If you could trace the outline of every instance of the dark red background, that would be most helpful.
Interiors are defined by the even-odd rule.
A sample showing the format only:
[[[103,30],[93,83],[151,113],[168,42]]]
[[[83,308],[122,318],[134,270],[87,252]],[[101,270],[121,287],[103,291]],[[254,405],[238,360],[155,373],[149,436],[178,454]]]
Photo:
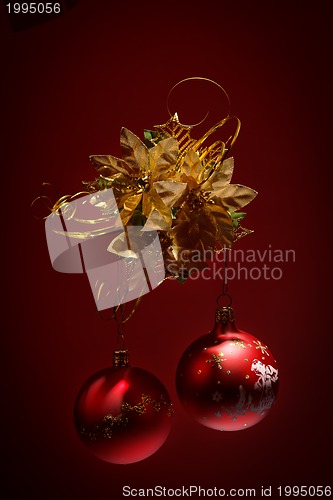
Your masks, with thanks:
[[[2,426],[2,440],[6,441],[5,459],[12,498],[59,499],[98,499],[121,498],[123,485],[138,487],[192,485],[245,488],[273,485],[326,485],[329,481],[327,454],[331,447],[331,370],[332,364],[330,183],[331,179],[329,87],[331,48],[328,2],[232,2],[218,1],[118,2],[81,0],[73,9],[57,19],[13,34],[2,6],[2,190],[3,304],[2,327],[2,411],[6,418]],[[211,328],[220,282],[199,280],[182,285],[168,281],[146,297],[126,328],[127,344],[132,353],[132,364],[150,370],[165,383],[175,404],[174,428],[164,446],[146,461],[126,466],[112,465],[96,459],[83,448],[75,433],[71,413],[77,391],[89,375],[110,364],[115,338],[115,326],[98,318],[86,277],[56,273],[49,262],[43,223],[33,219],[29,206],[44,181],[55,184],[62,195],[79,191],[81,180],[95,177],[88,155],[119,152],[119,129],[124,126],[141,136],[144,129],[167,120],[165,102],[168,91],[178,81],[189,76],[203,76],[217,81],[230,93],[231,111],[242,120],[242,130],[233,152],[235,167],[234,181],[256,188],[260,196],[248,207],[247,226],[256,229],[254,234],[239,242],[237,248],[263,250],[267,247],[296,250],[296,262],[284,264],[282,280],[239,280],[231,283],[238,326],[267,343],[279,362],[281,377],[280,393],[276,406],[262,423],[241,433],[221,433],[199,426],[187,416],[177,400],[174,379],[177,362],[187,345]],[[204,100],[211,90],[199,88],[196,95],[186,92],[176,106],[183,122],[200,120],[206,110]],[[208,126],[224,116],[211,109]],[[217,107],[225,104],[216,93]]]

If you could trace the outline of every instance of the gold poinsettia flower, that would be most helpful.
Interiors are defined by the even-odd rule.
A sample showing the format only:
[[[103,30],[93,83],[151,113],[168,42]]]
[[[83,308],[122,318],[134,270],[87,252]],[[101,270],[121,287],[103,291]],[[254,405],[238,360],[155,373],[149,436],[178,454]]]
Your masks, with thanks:
[[[172,221],[171,208],[179,204],[187,188],[187,184],[178,180],[178,175],[175,168],[178,157],[178,143],[176,139],[171,137],[160,141],[153,147],[148,149],[137,136],[127,129],[122,127],[120,143],[122,155],[122,159],[109,155],[94,155],[90,158],[101,177],[105,182],[105,187],[112,187],[120,212],[123,225],[127,225],[135,213],[143,214],[145,218],[143,222],[145,229],[161,230],[165,231],[171,228]]]
[[[176,255],[181,254],[186,249],[198,251],[202,253],[206,250],[216,250],[216,244],[223,246],[231,247],[234,240],[234,226],[233,219],[230,214],[248,204],[258,193],[252,189],[238,184],[230,184],[234,165],[233,158],[228,158],[216,166],[210,172],[200,160],[199,155],[194,150],[189,150],[184,157],[179,178],[183,182],[187,182],[189,189],[189,194],[177,214],[177,218],[171,231]],[[186,263],[191,261],[187,252],[186,257]]]
[[[236,211],[250,203],[258,194],[255,190],[246,186],[238,184],[229,184],[232,178],[234,167],[234,159],[231,157],[222,162],[221,166],[215,170],[209,178],[203,184],[201,189],[202,189],[209,193],[209,200],[214,201],[217,205],[222,206],[230,212]]]
[[[233,212],[243,207],[253,200],[258,193],[251,188],[238,184],[229,184],[232,178],[234,167],[234,159],[231,157],[227,159],[215,166],[211,173],[207,175],[207,171],[200,161],[198,153],[191,149],[185,156],[180,178],[183,182],[187,182],[193,193],[204,195],[205,199],[212,201],[223,207],[229,211]]]

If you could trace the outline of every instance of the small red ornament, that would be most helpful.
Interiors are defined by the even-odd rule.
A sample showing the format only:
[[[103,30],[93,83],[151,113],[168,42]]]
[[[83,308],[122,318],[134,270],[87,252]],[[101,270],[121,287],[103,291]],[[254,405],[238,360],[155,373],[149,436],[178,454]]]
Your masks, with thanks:
[[[278,389],[278,371],[276,361],[266,345],[262,344],[256,337],[238,329],[235,324],[233,310],[230,306],[217,309],[215,326],[211,332],[201,337],[189,346],[182,356],[177,369],[176,382],[178,395],[184,407],[191,416],[201,424],[210,428],[223,431],[232,431],[246,429],[256,424],[265,417],[274,403]]]
[[[112,368],[105,369],[95,374],[88,379],[80,390],[75,403],[74,414],[75,425],[80,438],[93,454],[105,461],[118,464],[126,464],[141,461],[156,452],[166,440],[170,430],[173,408],[168,394],[164,386],[154,375],[143,369],[129,366],[128,353],[125,349],[114,353],[114,363]]]

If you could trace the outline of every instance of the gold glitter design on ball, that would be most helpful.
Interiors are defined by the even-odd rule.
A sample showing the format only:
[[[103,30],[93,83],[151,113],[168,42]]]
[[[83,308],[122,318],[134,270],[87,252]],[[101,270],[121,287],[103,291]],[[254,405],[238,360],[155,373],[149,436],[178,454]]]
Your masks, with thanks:
[[[147,410],[147,406],[150,405],[155,412],[159,412],[164,408],[168,417],[172,416],[174,412],[171,402],[167,401],[163,395],[161,395],[159,400],[156,401],[146,394],[142,394],[141,400],[138,404],[134,405],[124,402],[121,406],[121,413],[115,416],[111,414],[104,415],[102,422],[86,426],[81,426],[80,431],[80,435],[87,437],[92,441],[96,441],[98,439],[111,439],[115,428],[126,427],[130,420],[132,414],[143,415]]]
[[[237,347],[245,349],[246,347],[245,343],[244,341],[237,338],[238,339],[232,339],[233,341],[233,345],[237,346]]]

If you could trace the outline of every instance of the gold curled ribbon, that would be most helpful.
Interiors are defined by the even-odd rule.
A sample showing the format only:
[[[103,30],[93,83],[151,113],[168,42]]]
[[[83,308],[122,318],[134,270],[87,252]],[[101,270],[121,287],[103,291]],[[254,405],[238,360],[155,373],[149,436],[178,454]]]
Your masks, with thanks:
[[[189,77],[184,79],[183,79],[176,83],[171,89],[168,94],[166,107],[170,117],[171,117],[175,114],[170,111],[169,104],[170,97],[173,91],[184,82],[196,80],[205,81],[213,84],[222,90],[222,91],[226,97],[228,102],[229,109],[230,111],[231,103],[229,96],[223,87],[213,80],[208,78],[202,77]],[[208,110],[205,116],[202,120],[195,124],[188,125],[182,124],[186,126],[194,127],[199,125],[205,121],[209,114]],[[229,117],[229,111],[228,113],[227,117],[228,115]]]
[[[199,149],[209,136],[210,136],[225,125],[229,121],[233,119],[237,121],[236,131],[223,143],[224,147],[223,148],[223,152],[217,160],[218,161],[222,161],[227,153],[229,153],[239,134],[241,123],[237,117],[233,115],[229,115],[220,121],[212,127],[198,140],[197,140],[193,146],[194,151],[198,151]],[[217,141],[211,145],[208,149],[213,148],[212,151],[220,141]],[[202,159],[201,155],[199,159]]]
[[[36,206],[39,201],[48,212],[47,215],[41,217],[33,213],[34,218],[45,220],[53,212],[57,211],[66,204],[84,195],[91,194],[86,191],[82,191],[78,192],[73,195],[64,195],[56,199],[56,201],[52,200],[50,195],[44,194],[47,187],[55,190],[59,197],[58,191],[52,184],[43,182],[41,188],[40,195],[38,196],[32,201],[30,206],[32,210]],[[73,217],[74,213],[70,216]],[[88,220],[83,222],[89,222]]]
[[[193,150],[200,152],[200,148],[206,139],[229,121],[233,119],[237,120],[237,124],[235,132],[224,142],[220,141],[216,141],[203,151],[199,155],[200,162],[208,156],[209,161],[213,161],[215,165],[211,170],[209,174],[199,185],[200,186],[208,180],[223,161],[225,159],[226,155],[230,153],[231,149],[237,138],[239,134],[241,123],[237,117],[230,115],[219,122],[206,132],[193,146]]]
[[[191,149],[198,153],[200,161],[204,160],[216,166],[210,172],[206,179],[203,180],[201,184],[207,181],[214,171],[230,152],[239,134],[241,123],[239,119],[235,116],[230,114],[231,102],[229,96],[223,87],[213,80],[202,77],[189,77],[178,82],[173,86],[169,92],[167,99],[167,110],[170,116],[168,122],[163,125],[159,125],[155,126],[161,140],[164,134],[175,137],[179,141],[180,147],[180,156],[178,160],[178,168],[181,168],[186,153]],[[199,125],[205,121],[209,113],[209,110],[203,119],[196,124],[188,125],[181,123],[178,118],[178,114],[170,112],[169,102],[172,92],[180,85],[185,82],[199,80],[208,82],[213,84],[220,89],[221,89],[228,101],[228,115],[214,125],[198,140],[191,138],[190,133],[192,128]],[[224,141],[218,140],[207,146],[204,145],[207,139],[229,122],[232,120],[236,120],[236,127],[234,132]]]

